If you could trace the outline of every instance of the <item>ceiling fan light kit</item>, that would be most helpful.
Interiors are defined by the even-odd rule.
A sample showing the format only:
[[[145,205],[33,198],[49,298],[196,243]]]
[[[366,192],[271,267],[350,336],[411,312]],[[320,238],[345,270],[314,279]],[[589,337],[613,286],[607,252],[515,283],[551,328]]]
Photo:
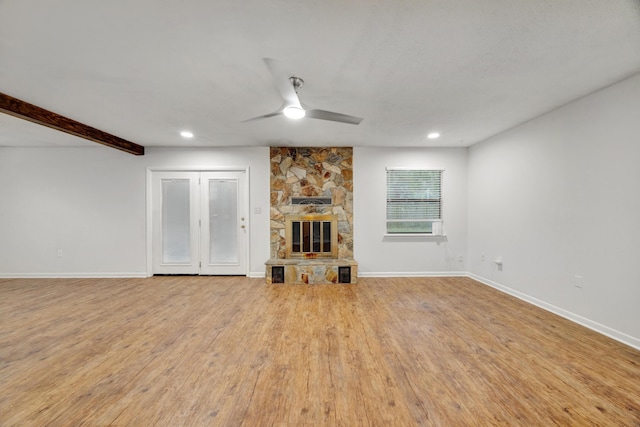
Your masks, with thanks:
[[[283,106],[274,112],[246,120],[244,122],[252,121],[277,116],[282,114],[291,119],[300,119],[304,117],[331,121],[349,124],[358,125],[363,119],[361,118],[324,110],[308,109],[303,108],[297,93],[299,89],[303,87],[305,81],[301,78],[296,76],[289,76],[280,66],[275,60],[268,58],[263,59],[272,76],[275,84],[283,100]]]
[[[286,106],[288,107],[284,108],[283,112],[285,116],[291,119],[300,119],[304,117],[305,117],[305,110],[302,108],[295,106]]]

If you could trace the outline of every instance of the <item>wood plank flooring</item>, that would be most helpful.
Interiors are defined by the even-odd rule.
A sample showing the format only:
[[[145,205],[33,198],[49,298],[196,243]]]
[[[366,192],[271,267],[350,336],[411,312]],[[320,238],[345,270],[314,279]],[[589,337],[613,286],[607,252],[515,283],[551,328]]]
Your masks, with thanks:
[[[357,285],[265,285],[264,280],[233,277],[157,277],[145,279],[0,279],[0,426],[460,426],[477,425],[542,426],[559,425],[640,426],[640,352],[467,278],[361,278]]]

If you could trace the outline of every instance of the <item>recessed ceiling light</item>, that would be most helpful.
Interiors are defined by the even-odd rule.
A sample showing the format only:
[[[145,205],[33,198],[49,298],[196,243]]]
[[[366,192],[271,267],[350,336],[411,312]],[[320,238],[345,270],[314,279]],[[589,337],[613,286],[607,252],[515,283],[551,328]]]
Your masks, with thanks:
[[[429,139],[436,139],[440,137],[440,133],[436,132],[432,132],[427,135],[428,140]]]
[[[191,138],[195,135],[192,132],[188,131],[181,131],[180,134],[183,138]]]

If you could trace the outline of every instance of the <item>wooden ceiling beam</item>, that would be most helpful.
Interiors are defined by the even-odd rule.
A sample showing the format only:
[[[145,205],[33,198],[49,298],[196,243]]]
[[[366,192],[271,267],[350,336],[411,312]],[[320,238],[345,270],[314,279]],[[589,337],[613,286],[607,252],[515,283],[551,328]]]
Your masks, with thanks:
[[[0,93],[0,111],[7,114],[53,129],[63,132],[136,155],[144,155],[144,146],[139,145],[68,118],[2,93]]]

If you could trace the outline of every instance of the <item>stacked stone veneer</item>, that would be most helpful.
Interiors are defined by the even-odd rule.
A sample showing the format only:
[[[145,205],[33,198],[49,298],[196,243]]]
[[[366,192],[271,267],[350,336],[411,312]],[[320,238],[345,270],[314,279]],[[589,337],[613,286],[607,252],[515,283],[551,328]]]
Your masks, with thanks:
[[[271,265],[285,265],[285,283],[337,283],[338,266],[351,266],[351,283],[355,283],[357,275],[357,264],[353,259],[353,149],[349,147],[322,148],[314,147],[305,148],[295,147],[270,147],[270,190],[270,234],[271,251],[266,270],[267,283],[271,283]],[[286,258],[285,216],[292,214],[315,214],[335,214],[338,219],[338,259],[295,260]],[[291,197],[331,197],[332,205],[291,205]]]

